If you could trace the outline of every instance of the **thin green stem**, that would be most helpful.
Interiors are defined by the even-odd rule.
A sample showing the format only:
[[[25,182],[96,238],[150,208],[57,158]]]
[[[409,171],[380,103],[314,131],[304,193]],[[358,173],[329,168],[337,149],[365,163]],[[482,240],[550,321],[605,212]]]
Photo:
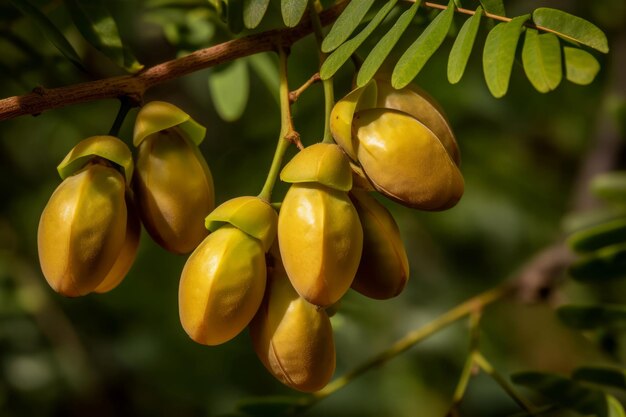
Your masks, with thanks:
[[[368,360],[348,373],[332,382],[324,388],[313,395],[314,400],[320,400],[334,393],[362,374],[368,371],[384,364],[428,337],[441,330],[447,326],[468,315],[474,311],[479,310],[507,295],[513,289],[508,283],[486,291],[458,305],[420,328],[409,333],[386,350]]]
[[[122,125],[128,113],[133,106],[133,102],[127,97],[125,96],[120,98],[120,107],[116,117],[110,130],[109,133],[110,136],[119,136],[119,132]]]
[[[505,377],[501,375],[481,353],[476,352],[474,356],[474,361],[481,369],[495,380],[501,387],[521,408],[530,413],[534,413],[536,410],[534,406],[525,399],[519,395]]]
[[[302,147],[298,134],[294,129],[291,115],[288,80],[287,61],[287,53],[283,47],[278,48],[279,56],[279,78],[280,82],[279,87],[281,122],[281,127],[278,142],[272,162],[264,185],[259,195],[260,198],[270,202],[273,189],[277,180],[282,164],[284,156],[290,144],[294,143],[300,148]]]
[[[322,80],[325,100],[325,122],[324,133],[322,142],[325,143],[335,143],[334,142],[330,128],[330,114],[334,105],[334,91],[333,80],[332,77],[330,79]],[[310,4],[311,21],[313,26],[315,37],[320,50],[319,54],[320,68],[327,56],[327,54],[321,51],[321,46],[324,36],[322,30],[322,26],[319,17],[317,9],[321,10],[321,5],[319,0],[313,0]]]
[[[465,362],[454,393],[453,396],[453,402],[452,407],[456,408],[463,398],[467,389],[468,384],[473,372],[472,372],[475,365],[474,357],[476,352],[471,351],[468,356]]]

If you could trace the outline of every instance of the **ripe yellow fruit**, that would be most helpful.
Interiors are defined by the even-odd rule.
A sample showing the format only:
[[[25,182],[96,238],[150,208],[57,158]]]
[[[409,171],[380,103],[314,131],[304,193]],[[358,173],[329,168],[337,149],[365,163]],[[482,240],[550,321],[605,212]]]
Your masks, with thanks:
[[[332,328],[328,316],[324,310],[317,308],[299,296],[291,285],[281,264],[272,268],[273,272],[268,278],[268,285],[263,303],[250,325],[250,332],[254,348],[260,360],[272,375],[289,387],[306,392],[314,392],[324,387],[329,381],[334,373],[336,360]]]

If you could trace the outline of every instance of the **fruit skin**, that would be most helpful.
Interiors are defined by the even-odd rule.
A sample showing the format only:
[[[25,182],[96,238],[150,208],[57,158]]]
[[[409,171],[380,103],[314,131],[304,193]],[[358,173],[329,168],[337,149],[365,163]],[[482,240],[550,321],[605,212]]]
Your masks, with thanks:
[[[363,230],[363,249],[358,269],[351,288],[368,297],[379,300],[392,298],[400,294],[406,285],[409,275],[409,267],[407,255],[401,239],[399,228],[388,210],[367,192],[359,189],[353,189],[350,193],[350,197],[358,213]]]
[[[214,207],[214,190],[213,181],[208,165],[197,147],[178,129],[174,127],[149,135],[140,142],[133,185],[141,218],[147,230],[153,239],[167,250],[179,254],[189,253],[209,234],[204,226],[204,218]]]
[[[232,339],[246,327],[255,315],[263,298],[266,284],[266,272],[265,257],[261,242],[233,226],[227,223],[212,233],[196,248],[187,261],[182,272],[179,288],[179,313],[181,322],[188,335],[196,342],[207,345],[217,345]]]
[[[268,287],[262,304],[250,325],[250,333],[255,351],[261,361],[271,374],[284,384],[294,389],[306,392],[314,392],[324,387],[332,377],[335,369],[336,357],[331,323],[325,311],[314,306],[299,296],[293,288],[282,266],[278,264],[273,268],[268,280]]]
[[[119,256],[126,236],[127,210],[125,202],[125,182],[123,176],[114,168],[96,163],[91,163],[77,173],[66,178],[55,191],[44,209],[40,219],[38,231],[38,249],[40,262],[43,273],[50,286],[60,294],[71,297],[81,296],[94,291],[108,275]]]
[[[278,239],[284,266],[293,286],[302,297],[311,303],[320,306],[328,306],[338,301],[350,287],[358,266],[362,248],[363,234],[357,213],[346,193],[317,183],[298,183],[291,186],[286,195],[280,210],[278,224]]]

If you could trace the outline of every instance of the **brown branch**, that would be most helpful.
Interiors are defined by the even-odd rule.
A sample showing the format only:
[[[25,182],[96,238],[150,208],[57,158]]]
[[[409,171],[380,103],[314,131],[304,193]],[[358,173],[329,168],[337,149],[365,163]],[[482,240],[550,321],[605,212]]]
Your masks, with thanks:
[[[313,27],[309,18],[295,27],[268,31],[233,40],[194,52],[189,55],[162,63],[134,75],[120,76],[76,84],[64,87],[48,89],[43,87],[37,87],[29,94],[11,97],[0,100],[0,121],[28,114],[36,115],[48,110],[90,101],[113,98],[126,97],[138,103],[142,101],[144,93],[152,87],[170,80],[176,79],[194,72],[257,53],[275,50],[279,47],[289,48],[292,44],[313,32]],[[322,24],[327,25],[333,22],[348,4],[344,1],[321,13],[320,18]]]
[[[304,84],[295,90],[289,92],[289,100],[292,104],[296,102],[301,94],[313,84],[322,80],[321,79],[319,72],[317,72],[310,77]]]

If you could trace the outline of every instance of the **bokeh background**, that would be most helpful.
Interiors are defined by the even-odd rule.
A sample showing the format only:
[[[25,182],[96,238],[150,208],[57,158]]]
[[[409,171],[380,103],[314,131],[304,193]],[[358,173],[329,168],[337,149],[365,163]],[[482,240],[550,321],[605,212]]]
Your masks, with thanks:
[[[179,323],[177,300],[178,282],[186,257],[173,255],[158,247],[144,231],[137,260],[125,281],[111,293],[67,300],[49,289],[38,266],[36,237],[39,215],[60,181],[55,168],[68,151],[82,138],[107,133],[120,106],[118,100],[102,100],[0,122],[0,416],[216,416],[234,412],[242,401],[271,395],[298,396],[272,378],[255,356],[247,331],[223,346],[207,347],[191,342]],[[508,15],[516,16],[541,6],[555,7],[591,20],[607,33],[612,52],[598,57],[603,68],[591,86],[578,86],[564,81],[554,93],[539,94],[526,79],[520,62],[516,62],[508,95],[495,100],[485,87],[479,48],[475,47],[464,79],[453,87],[446,80],[447,57],[452,41],[448,39],[415,80],[443,106],[460,142],[466,195],[454,209],[439,213],[418,212],[384,200],[397,220],[410,258],[411,275],[407,288],[397,299],[376,302],[351,291],[341,302],[333,321],[337,348],[337,376],[342,375],[406,334],[467,298],[514,276],[536,253],[561,240],[571,215],[600,207],[585,191],[590,176],[582,171],[624,168],[623,142],[626,50],[626,6],[622,0],[528,2],[506,1]],[[481,348],[503,375],[520,370],[568,371],[584,363],[626,364],[626,341],[623,334],[582,334],[564,327],[554,315],[554,304],[567,301],[626,301],[625,286],[618,283],[591,287],[578,285],[558,273],[558,285],[545,301],[526,303],[510,298],[487,309],[482,322]],[[276,70],[259,73],[248,59],[250,99],[239,121],[223,122],[210,95],[208,79],[224,68],[207,69],[151,89],[144,99],[171,101],[209,128],[201,148],[213,172],[218,202],[240,195],[258,195],[271,161],[280,126],[275,92]],[[467,352],[468,322],[459,321],[378,369],[372,370],[306,412],[311,416],[445,416]],[[122,74],[109,60],[82,40],[59,0],[34,1],[66,34],[85,62],[89,75],[82,73],[58,53],[32,22],[6,2],[0,2],[0,97],[24,94],[37,86],[53,87]],[[207,2],[183,0],[108,1],[124,38],[146,67],[228,39],[224,24],[209,18]],[[486,375],[473,378],[460,411],[467,416],[502,416],[520,411],[512,400]],[[323,97],[321,83],[308,89],[293,107],[294,123],[305,144],[316,143],[323,134]],[[298,87],[318,69],[318,59],[311,35],[293,46],[288,66],[290,87]],[[349,91],[354,67],[349,62],[334,79],[337,98]],[[262,28],[280,27],[279,3],[274,2]],[[131,111],[122,127],[120,137],[129,144],[136,110]],[[267,53],[262,62],[276,66],[276,57]],[[278,201],[287,188],[280,183],[274,197]],[[590,164],[591,155],[599,155],[600,164]],[[484,41],[485,30],[480,32],[478,46]]]

